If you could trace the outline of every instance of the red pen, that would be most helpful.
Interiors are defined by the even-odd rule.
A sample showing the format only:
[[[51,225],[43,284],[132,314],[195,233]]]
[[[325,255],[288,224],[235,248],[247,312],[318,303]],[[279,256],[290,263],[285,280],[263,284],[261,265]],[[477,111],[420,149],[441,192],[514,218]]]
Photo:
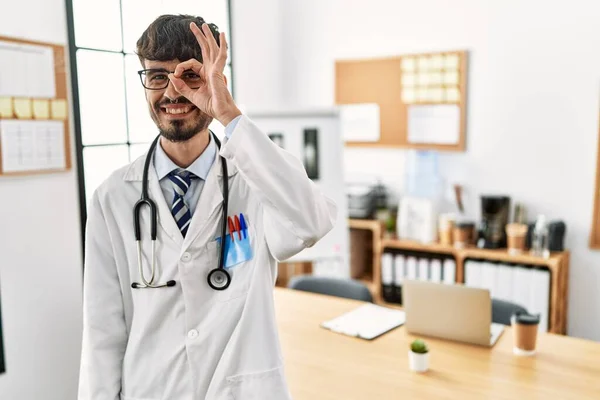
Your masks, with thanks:
[[[228,224],[231,240],[233,243],[234,241],[234,233],[236,230],[234,222],[232,218],[230,217],[228,217]]]

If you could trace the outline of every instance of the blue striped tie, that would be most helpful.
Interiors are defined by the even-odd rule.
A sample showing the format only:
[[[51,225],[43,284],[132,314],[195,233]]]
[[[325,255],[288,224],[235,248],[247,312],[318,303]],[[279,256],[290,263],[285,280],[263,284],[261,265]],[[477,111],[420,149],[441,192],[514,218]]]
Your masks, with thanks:
[[[174,198],[171,207],[171,211],[182,234],[185,238],[191,219],[191,213],[189,208],[184,199],[184,197],[188,190],[191,184],[192,177],[196,177],[188,171],[182,169],[178,169],[172,171],[168,176],[173,186],[174,192]]]

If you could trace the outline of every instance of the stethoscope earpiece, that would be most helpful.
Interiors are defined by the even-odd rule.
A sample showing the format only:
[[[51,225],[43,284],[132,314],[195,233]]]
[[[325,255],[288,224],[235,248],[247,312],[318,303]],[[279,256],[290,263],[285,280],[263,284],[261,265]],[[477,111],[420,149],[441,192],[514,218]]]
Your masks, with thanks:
[[[231,281],[231,277],[229,273],[223,268],[216,268],[211,271],[208,276],[208,283],[210,287],[216,290],[224,290],[230,285]]]

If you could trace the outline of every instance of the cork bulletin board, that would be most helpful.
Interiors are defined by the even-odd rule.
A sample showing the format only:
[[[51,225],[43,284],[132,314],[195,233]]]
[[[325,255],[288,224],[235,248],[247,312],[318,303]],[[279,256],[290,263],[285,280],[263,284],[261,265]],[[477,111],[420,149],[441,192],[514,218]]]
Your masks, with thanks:
[[[65,46],[41,42],[24,40],[0,36],[0,175],[26,175],[57,172],[71,170],[67,76],[65,54]]]
[[[352,60],[337,60],[335,67],[335,103],[339,105],[376,104],[379,110],[379,134],[376,139],[367,141],[354,140],[346,141],[346,146],[377,147],[387,147],[465,151],[468,61],[466,50],[445,52],[416,54],[376,59]]]

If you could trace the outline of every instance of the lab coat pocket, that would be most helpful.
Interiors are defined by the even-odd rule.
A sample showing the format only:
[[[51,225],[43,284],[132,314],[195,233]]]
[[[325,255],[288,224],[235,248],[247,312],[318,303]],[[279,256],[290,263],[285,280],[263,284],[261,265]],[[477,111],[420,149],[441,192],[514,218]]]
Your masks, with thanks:
[[[229,387],[229,395],[228,399],[237,400],[291,400],[291,396],[288,390],[282,367],[278,367],[270,370],[232,376],[227,378],[227,383]]]
[[[253,247],[255,243],[253,229],[246,229],[239,237],[236,232],[234,238],[233,242],[229,233],[226,237],[225,258],[224,266],[231,277],[231,285],[226,289],[218,292],[217,297],[218,301],[223,302],[235,299],[246,295],[249,289],[252,272],[254,252]],[[220,238],[216,239],[217,245],[214,250],[216,259],[218,259],[221,250],[220,243]]]

